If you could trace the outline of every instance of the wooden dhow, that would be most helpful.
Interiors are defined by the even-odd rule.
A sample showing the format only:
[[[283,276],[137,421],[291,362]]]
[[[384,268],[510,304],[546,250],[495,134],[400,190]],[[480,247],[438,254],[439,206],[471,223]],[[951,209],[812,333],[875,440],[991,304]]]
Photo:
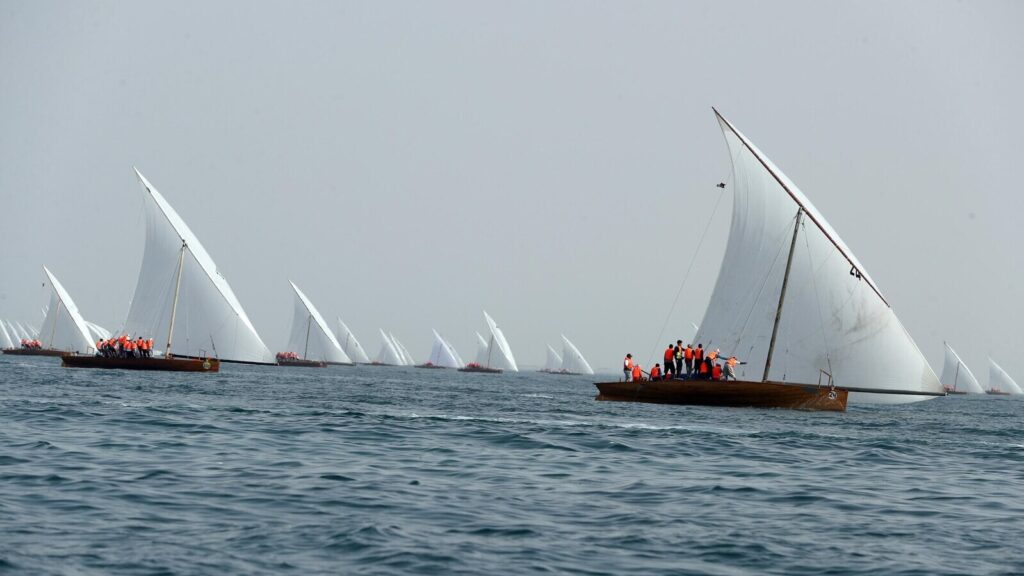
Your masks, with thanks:
[[[695,340],[707,349],[719,349],[744,359],[737,381],[675,380],[647,382],[597,382],[599,399],[721,406],[741,406],[819,410],[844,410],[847,400],[883,403],[912,402],[945,395],[942,385],[868,273],[827,221],[800,190],[738,130],[715,109],[732,161],[733,212],[728,242],[716,284]]]
[[[289,358],[278,354],[277,358],[279,366],[304,367],[325,367],[329,365],[355,365],[342,348],[340,344],[317,309],[295,283],[289,281],[295,297],[295,303],[292,326],[287,349],[295,356]]]

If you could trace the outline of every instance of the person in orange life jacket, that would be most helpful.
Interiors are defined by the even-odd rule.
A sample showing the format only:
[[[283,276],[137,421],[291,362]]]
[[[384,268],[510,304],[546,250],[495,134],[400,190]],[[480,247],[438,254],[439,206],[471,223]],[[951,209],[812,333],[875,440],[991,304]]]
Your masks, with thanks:
[[[661,371],[660,364],[656,363],[654,367],[650,370],[650,380],[661,380]]]
[[[634,363],[632,369],[632,381],[641,381],[643,378],[643,372],[641,367],[638,363]]]
[[[700,362],[698,366],[697,375],[697,379],[704,380],[708,378],[710,374],[710,367],[708,362]]]
[[[673,373],[674,351],[672,344],[669,344],[665,351],[664,350],[663,358],[665,365],[665,374],[666,378]]]
[[[722,376],[722,369],[720,364],[716,362],[712,361],[713,363],[711,378],[713,380],[721,380]]]
[[[623,367],[624,377],[625,382],[631,381],[631,374],[632,376],[634,362],[633,362],[631,353],[627,353],[624,359]]]
[[[698,344],[697,348],[694,352],[694,356],[695,366],[699,369],[700,364],[704,362],[704,350],[702,344]]]
[[[739,364],[746,364],[746,362],[740,362],[735,356],[731,356],[726,362],[725,371],[725,379],[729,381],[730,377],[733,381],[737,380],[735,373],[735,366]]]
[[[694,361],[694,350],[690,344],[687,344],[683,352],[685,361],[686,369],[686,373],[688,380],[692,376]]]

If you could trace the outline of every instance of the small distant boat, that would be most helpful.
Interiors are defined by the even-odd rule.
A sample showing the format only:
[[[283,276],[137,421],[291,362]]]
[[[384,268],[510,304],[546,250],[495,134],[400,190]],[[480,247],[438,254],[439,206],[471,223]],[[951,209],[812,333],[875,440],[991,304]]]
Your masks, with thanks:
[[[558,373],[570,375],[593,375],[594,371],[576,346],[566,337],[562,334],[563,345],[562,364]]]
[[[985,391],[988,395],[1020,395],[1024,393],[1019,385],[993,360],[989,357],[989,389]]]
[[[358,364],[369,364],[371,362],[367,354],[353,333],[339,316],[337,319],[339,328],[337,336],[343,350],[352,361]]]
[[[519,372],[516,363],[504,334],[487,312],[483,312],[490,334],[490,339],[486,340],[477,333],[478,342],[484,346],[478,352],[476,361],[468,364],[459,370],[463,372],[496,373],[501,373],[506,370],[514,372]]]
[[[732,159],[732,224],[719,275],[695,341],[723,350],[722,358],[735,354],[747,363],[736,376],[740,381],[672,380],[596,383],[599,400],[638,401],[698,405],[843,411],[851,397],[864,402],[895,403],[916,401],[946,395],[941,383],[863,266],[806,196],[738,130],[715,110]]]
[[[464,363],[450,343],[446,340],[435,330],[432,331],[435,338],[435,342],[428,361],[423,364],[416,365],[417,368],[436,369],[442,369],[453,368],[458,369],[464,367]]]
[[[562,364],[562,358],[553,347],[547,345],[546,361],[544,367],[538,371],[544,373],[557,373],[561,370]]]
[[[351,360],[342,349],[338,341],[315,306],[298,287],[295,283],[290,281],[295,297],[295,305],[291,332],[287,352],[277,353],[276,358],[279,365],[295,367],[323,367],[329,364],[338,365],[353,365]]]
[[[940,379],[946,393],[952,395],[969,394],[981,394],[985,391],[970,370],[948,343],[944,342],[945,353],[943,370]]]
[[[49,306],[47,307],[40,335],[38,348],[24,348],[4,349],[4,354],[59,357],[68,353],[94,354],[96,349],[86,323],[69,294],[53,274],[44,265],[43,270],[52,290]]]
[[[381,348],[371,365],[382,366],[404,366],[405,362],[404,358],[392,338],[383,329],[379,329],[382,340]]]

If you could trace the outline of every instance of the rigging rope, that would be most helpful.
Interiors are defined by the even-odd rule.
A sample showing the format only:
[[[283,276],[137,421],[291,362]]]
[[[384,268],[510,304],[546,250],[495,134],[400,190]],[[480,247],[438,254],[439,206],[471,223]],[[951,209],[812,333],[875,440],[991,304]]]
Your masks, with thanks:
[[[721,200],[724,195],[725,186],[722,186],[711,215],[708,219],[707,223],[696,248],[692,256],[683,280],[674,298],[668,314],[665,316],[665,320],[652,350],[650,358],[657,358],[657,354],[661,340],[674,311],[683,290],[688,280],[697,256],[698,255],[718,209]]]
[[[832,372],[830,353],[830,347],[825,326],[824,317],[822,311],[819,292],[816,281],[816,274],[811,257],[811,251],[806,231],[804,237],[807,250],[808,269],[811,279],[819,315],[819,321],[822,334],[822,340],[824,344],[829,376],[831,381],[834,381],[834,375]],[[835,247],[829,255],[835,252]]]

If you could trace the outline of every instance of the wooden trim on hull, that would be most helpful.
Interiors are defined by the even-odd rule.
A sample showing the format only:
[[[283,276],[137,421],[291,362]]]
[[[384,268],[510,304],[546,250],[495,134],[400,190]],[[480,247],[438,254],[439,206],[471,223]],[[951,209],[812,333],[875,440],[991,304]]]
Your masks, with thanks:
[[[277,362],[263,362],[247,361],[224,359],[220,359],[220,362],[226,364],[237,364],[263,366],[276,366]],[[196,356],[174,354],[174,358],[194,359],[201,360],[205,358]]]
[[[594,383],[599,391],[596,400],[619,401],[630,401],[671,404],[730,407],[781,408],[805,410],[834,411],[846,411],[848,390],[838,388],[831,390],[826,387],[765,382],[683,380],[657,380],[655,381]],[[834,392],[834,397],[830,398],[830,392]]]
[[[60,357],[69,352],[53,349],[43,349],[37,348],[33,349],[25,348],[10,348],[8,349],[3,349],[3,353],[9,355],[36,356]]]
[[[299,359],[294,360],[280,361],[277,364],[282,367],[300,367],[323,368],[327,366],[327,362]]]
[[[220,363],[219,359],[195,359],[175,357],[167,358],[162,357],[140,358],[119,358],[66,354],[62,358],[64,367],[87,368],[146,370],[189,372],[219,372]]]
[[[1007,396],[1012,395],[1008,392],[1006,392],[995,390],[987,390],[985,393],[988,395]]]
[[[433,369],[447,369],[447,367],[445,366],[436,365],[432,364],[423,364],[419,365],[415,365],[414,368]]]
[[[461,368],[457,371],[464,372],[485,373],[494,374],[503,373],[503,370],[499,369],[482,367],[467,367],[469,366]]]

